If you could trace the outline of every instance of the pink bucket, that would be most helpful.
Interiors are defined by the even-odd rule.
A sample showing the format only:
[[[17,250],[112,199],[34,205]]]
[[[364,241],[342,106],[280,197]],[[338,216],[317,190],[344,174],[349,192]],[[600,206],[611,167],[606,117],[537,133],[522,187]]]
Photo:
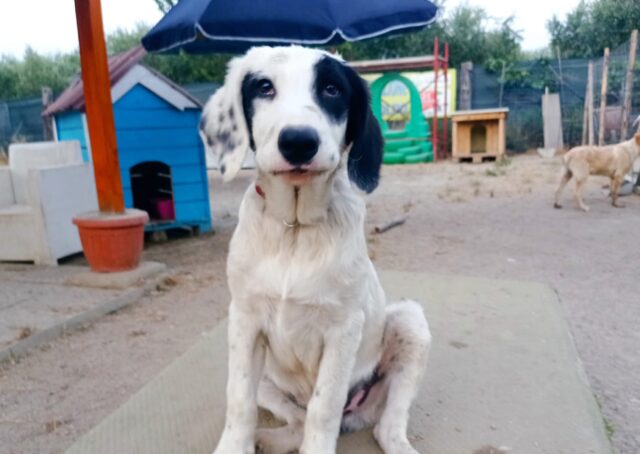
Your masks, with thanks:
[[[175,211],[173,201],[172,199],[158,199],[155,201],[156,209],[157,213],[160,220],[171,220],[175,219]]]

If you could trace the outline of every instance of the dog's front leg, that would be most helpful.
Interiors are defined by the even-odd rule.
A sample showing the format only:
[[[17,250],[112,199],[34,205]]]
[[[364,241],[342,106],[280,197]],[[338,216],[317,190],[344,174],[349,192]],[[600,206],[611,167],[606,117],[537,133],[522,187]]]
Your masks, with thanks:
[[[253,454],[255,450],[255,435],[257,420],[257,391],[259,380],[262,374],[265,355],[265,347],[260,337],[260,322],[254,314],[244,311],[232,302],[230,306],[228,333],[229,357],[229,364],[227,388],[227,406],[224,430],[214,454]]]
[[[304,429],[304,440],[299,454],[334,454],[342,418],[343,409],[347,398],[350,379],[361,340],[364,321],[364,314],[359,311],[349,315],[347,319],[328,330],[324,337],[324,349],[319,371],[312,398],[308,403]]]

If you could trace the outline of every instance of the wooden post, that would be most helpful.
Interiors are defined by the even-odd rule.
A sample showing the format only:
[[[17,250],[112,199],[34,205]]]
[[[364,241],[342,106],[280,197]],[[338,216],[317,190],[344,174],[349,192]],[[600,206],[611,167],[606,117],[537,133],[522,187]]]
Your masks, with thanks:
[[[608,46],[604,52],[601,87],[600,98],[599,126],[598,146],[604,146],[605,126],[606,100],[608,80],[609,51]]]
[[[589,85],[587,81],[587,85],[585,91],[585,95],[583,111],[582,135],[581,145],[586,145],[588,140],[589,116]]]
[[[621,140],[626,140],[628,131],[628,125],[631,107],[631,103],[633,87],[633,80],[638,38],[638,30],[634,29],[631,34],[629,57],[628,65],[626,75],[625,87],[622,111]]]
[[[559,90],[560,102],[561,106],[564,99],[564,91],[563,87],[564,85],[563,76],[563,72],[561,56],[560,47],[556,45],[557,60],[558,64],[559,78]]]
[[[100,0],[75,0],[75,5],[80,51],[82,76],[89,134],[91,146],[99,208],[102,213],[123,213],[125,207],[118,159],[117,146],[111,96],[111,86],[109,78],[108,62],[104,37]]]
[[[594,127],[594,98],[593,94],[594,84],[594,64],[591,59],[588,64],[588,83],[587,87],[588,93],[588,145],[594,145],[595,141],[594,134],[595,136]]]
[[[461,64],[461,73],[460,78],[461,84],[460,89],[460,93],[459,110],[471,110],[472,98],[471,73],[473,69],[473,63],[469,61]]]
[[[52,116],[42,116],[43,126],[43,141],[51,141],[54,137],[53,133]],[[51,88],[47,86],[41,86],[41,95],[43,112],[53,101],[53,93]]]
[[[504,90],[505,79],[506,69],[506,64],[503,60],[502,65],[500,80],[499,103],[499,107],[502,107]]]

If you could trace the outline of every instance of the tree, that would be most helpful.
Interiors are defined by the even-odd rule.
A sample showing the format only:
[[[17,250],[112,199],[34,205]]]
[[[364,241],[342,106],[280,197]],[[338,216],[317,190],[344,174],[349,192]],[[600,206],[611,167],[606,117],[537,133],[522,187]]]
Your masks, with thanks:
[[[54,92],[59,92],[65,88],[79,69],[79,56],[77,52],[68,54],[57,54],[50,56],[44,56],[39,54],[31,48],[27,48],[21,60],[8,56],[0,56],[0,100],[7,100],[26,97],[38,96],[42,86],[50,86]]]
[[[154,0],[157,6],[161,12],[166,14],[177,2],[177,0]]]
[[[488,54],[486,46],[488,35],[486,28],[487,14],[482,8],[465,5],[461,5],[453,10],[445,20],[445,39],[449,42],[450,54],[454,63],[469,61],[482,64],[486,61]]]
[[[590,1],[582,0],[574,10],[568,13],[564,20],[555,16],[546,24],[552,38],[550,43],[554,47],[559,47],[563,58],[592,58],[601,56],[605,47],[615,48],[627,41],[632,30],[640,25],[640,0],[596,0]]]
[[[226,69],[226,65],[231,56],[218,54],[206,55],[189,55],[181,52],[177,54],[166,55],[150,54],[145,57],[143,63],[158,71],[170,79],[180,84],[186,84],[202,82],[219,82],[223,80]],[[110,54],[122,52],[140,44],[141,38],[148,32],[149,28],[146,24],[138,24],[133,30],[118,29],[107,37],[107,47]]]
[[[496,28],[490,27],[488,15],[483,8],[461,5],[453,10],[440,21],[419,32],[403,35],[383,37],[361,42],[342,44],[337,48],[346,60],[379,59],[433,54],[433,40],[437,35],[441,42],[448,41],[450,50],[450,66],[456,66],[465,61],[470,61],[487,66],[491,69],[497,68],[501,69],[503,61],[510,64],[521,58],[520,46],[521,36],[512,26],[513,18],[507,18]]]

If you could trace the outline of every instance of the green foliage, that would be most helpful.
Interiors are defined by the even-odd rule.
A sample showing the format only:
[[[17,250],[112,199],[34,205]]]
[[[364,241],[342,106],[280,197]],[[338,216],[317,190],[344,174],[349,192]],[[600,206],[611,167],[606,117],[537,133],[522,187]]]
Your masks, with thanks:
[[[177,2],[177,0],[154,0],[159,10],[163,13],[167,13]]]
[[[146,56],[143,63],[156,70],[170,79],[180,84],[187,84],[201,82],[219,82],[223,80],[226,69],[226,65],[230,58],[229,55],[214,54],[204,56],[181,53],[176,55],[163,55],[151,54]],[[139,44],[141,39],[148,31],[149,27],[143,24],[138,24],[132,31],[119,29],[107,37],[107,46],[110,54],[123,52]]]
[[[49,56],[44,56],[39,54],[31,48],[27,48],[21,61],[11,56],[0,56],[0,100],[6,100],[39,95],[42,86],[49,86],[57,93],[67,86],[79,67],[79,57],[77,53],[65,54],[57,54]]]
[[[513,17],[509,18],[500,23],[498,27],[491,27],[489,17],[484,9],[464,4],[455,8],[441,20],[425,30],[411,34],[378,38],[362,42],[341,44],[337,49],[346,60],[394,58],[410,56],[429,55],[433,53],[433,40],[437,36],[441,43],[449,42],[451,66],[458,66],[461,62],[470,61],[483,65],[494,71],[501,71],[503,65],[509,67],[521,57],[520,42],[522,36],[512,27]]]
[[[632,30],[640,25],[640,0],[582,0],[577,7],[566,16],[564,20],[555,16],[548,22],[547,27],[552,38],[551,43],[553,47],[559,46],[563,58],[592,58],[601,56],[605,47],[614,48],[627,41]]]
[[[79,55],[77,51],[67,54],[43,55],[28,47],[21,59],[10,56],[0,56],[0,100],[5,101],[15,99],[40,96],[41,86],[51,87],[55,94],[60,94],[80,71]],[[192,56],[181,53],[177,55],[147,55],[142,62],[180,84],[203,82],[222,81],[230,57],[226,55]],[[107,50],[110,55],[128,50],[137,45],[149,28],[143,24],[139,24],[132,30],[117,30],[106,38]]]

